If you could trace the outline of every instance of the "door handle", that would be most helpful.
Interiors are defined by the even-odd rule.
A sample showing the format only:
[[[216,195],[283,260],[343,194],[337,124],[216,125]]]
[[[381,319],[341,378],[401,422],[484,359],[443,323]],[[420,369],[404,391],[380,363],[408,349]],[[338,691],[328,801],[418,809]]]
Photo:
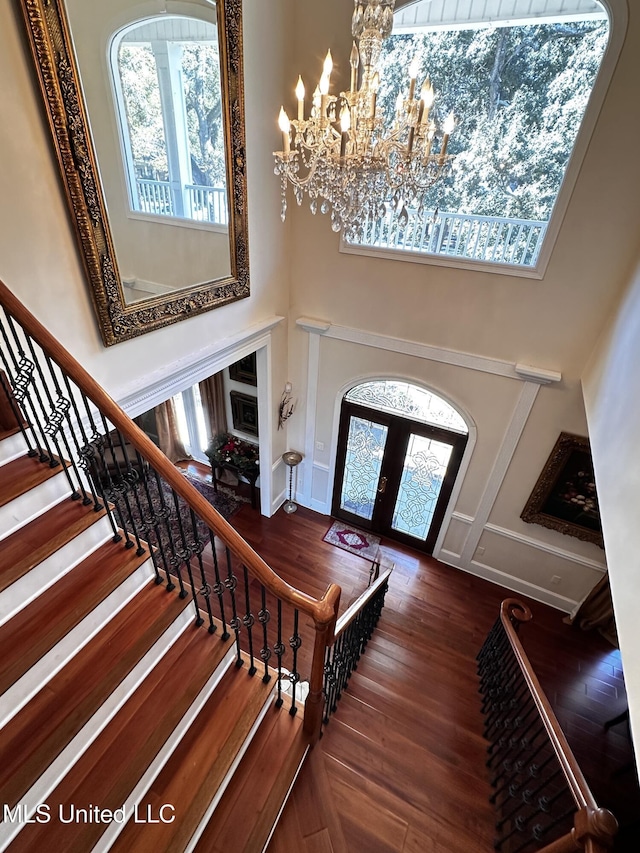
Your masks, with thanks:
[[[387,477],[382,477],[380,478],[377,490],[378,494],[384,494],[386,490],[387,482]]]

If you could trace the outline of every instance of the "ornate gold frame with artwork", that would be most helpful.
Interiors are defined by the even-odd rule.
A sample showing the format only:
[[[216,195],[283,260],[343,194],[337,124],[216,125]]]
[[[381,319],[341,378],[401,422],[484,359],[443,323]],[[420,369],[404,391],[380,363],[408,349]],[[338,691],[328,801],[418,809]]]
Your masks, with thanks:
[[[63,0],[20,0],[62,176],[82,255],[104,344],[108,346],[249,296],[249,271],[243,75],[242,0],[216,0],[220,55],[229,217],[230,276],[178,289],[173,293],[126,304],[92,140]]]
[[[521,514],[523,521],[537,524],[603,547],[603,540],[590,447],[588,438],[562,432],[558,439]]]

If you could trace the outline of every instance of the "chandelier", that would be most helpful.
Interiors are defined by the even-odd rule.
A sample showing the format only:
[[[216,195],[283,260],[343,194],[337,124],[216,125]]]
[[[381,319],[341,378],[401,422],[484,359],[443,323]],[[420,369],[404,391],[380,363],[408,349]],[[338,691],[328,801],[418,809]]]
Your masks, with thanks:
[[[375,221],[389,214],[400,225],[406,225],[410,208],[415,208],[419,217],[423,214],[426,191],[448,170],[453,159],[447,152],[448,142],[455,125],[454,115],[450,114],[443,124],[441,140],[436,140],[437,128],[430,114],[436,96],[429,79],[425,80],[416,98],[418,59],[414,59],[409,68],[408,90],[398,93],[392,126],[386,127],[376,106],[380,79],[378,68],[383,39],[391,33],[395,0],[356,0],[352,23],[353,46],[350,58],[351,77],[349,91],[330,95],[330,78],[333,66],[331,52],[327,53],[320,81],[313,95],[311,109],[305,119],[305,87],[300,76],[296,87],[297,119],[290,120],[283,107],[278,118],[284,149],[275,153],[275,174],[281,177],[281,219],[285,220],[287,208],[286,190],[290,183],[299,206],[307,193],[312,212],[330,213],[332,229],[354,242],[361,238],[367,221]]]

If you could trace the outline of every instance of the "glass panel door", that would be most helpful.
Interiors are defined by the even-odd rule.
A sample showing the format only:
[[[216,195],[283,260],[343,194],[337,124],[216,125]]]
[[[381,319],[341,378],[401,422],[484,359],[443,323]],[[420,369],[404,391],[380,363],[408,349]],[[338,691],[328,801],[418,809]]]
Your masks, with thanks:
[[[447,470],[453,446],[423,435],[410,433],[390,528],[422,541],[426,539],[434,514],[437,502]]]
[[[350,416],[340,500],[340,509],[366,520],[372,520],[378,489],[382,464],[388,432],[388,427],[372,420],[352,415]]]

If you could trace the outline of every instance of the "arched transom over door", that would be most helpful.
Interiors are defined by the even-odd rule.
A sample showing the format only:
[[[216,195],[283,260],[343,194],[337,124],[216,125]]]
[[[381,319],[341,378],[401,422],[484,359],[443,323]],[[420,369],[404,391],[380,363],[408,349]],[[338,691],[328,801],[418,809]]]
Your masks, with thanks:
[[[332,510],[332,515],[359,527],[387,536],[431,553],[435,544],[467,442],[468,428],[460,413],[445,400],[429,391],[407,382],[395,380],[379,380],[358,384],[344,396],[341,409]]]

